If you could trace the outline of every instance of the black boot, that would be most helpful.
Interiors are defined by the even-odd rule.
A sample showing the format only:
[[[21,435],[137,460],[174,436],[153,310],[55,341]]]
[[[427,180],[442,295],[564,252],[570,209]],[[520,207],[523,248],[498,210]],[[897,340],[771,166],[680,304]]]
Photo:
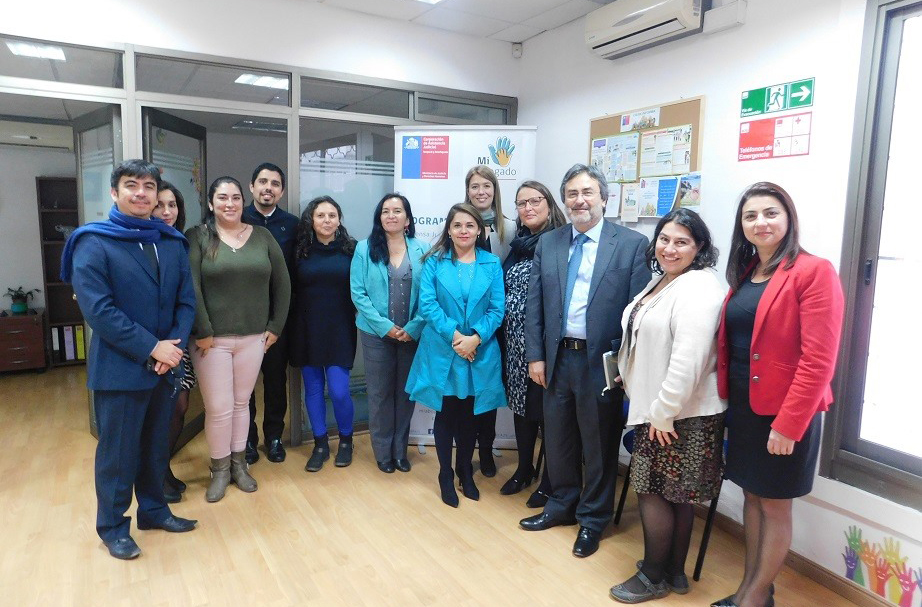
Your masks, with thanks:
[[[330,452],[328,440],[328,434],[314,437],[314,445],[312,453],[304,469],[310,472],[317,472],[321,470],[325,461],[330,458]]]
[[[347,467],[352,463],[353,447],[353,437],[351,434],[347,435],[340,435],[338,448],[335,460],[335,467]]]
[[[469,499],[476,501],[479,500],[480,494],[473,479],[473,472],[472,465],[469,461],[464,463],[458,463],[457,469],[459,480],[463,495]]]
[[[186,484],[182,481],[176,478],[172,471],[170,467],[168,467],[165,479],[165,483],[172,487],[176,492],[183,493],[187,488]]]
[[[442,502],[448,505],[457,508],[459,505],[459,499],[453,483],[454,477],[453,471],[449,468],[448,470],[441,470],[438,476],[438,480],[440,488]]]

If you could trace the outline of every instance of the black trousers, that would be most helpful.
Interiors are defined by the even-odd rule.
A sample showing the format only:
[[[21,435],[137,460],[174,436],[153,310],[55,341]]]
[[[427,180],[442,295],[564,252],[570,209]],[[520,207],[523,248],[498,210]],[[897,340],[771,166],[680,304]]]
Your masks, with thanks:
[[[457,452],[454,465],[454,471],[461,477],[470,477],[472,473],[472,458],[474,450],[475,434],[473,409],[474,405],[474,396],[462,399],[452,396],[443,397],[442,410],[437,412],[434,419],[433,432],[436,450],[440,466],[440,473],[449,473],[453,470],[452,461],[452,445],[457,444]]]
[[[544,510],[553,518],[560,520],[575,517],[580,525],[601,532],[613,517],[618,445],[623,425],[622,394],[609,392],[602,396],[603,382],[593,382],[586,350],[570,350],[560,347],[552,382],[544,396],[545,442],[546,463],[552,492]]]
[[[284,427],[284,421],[287,410],[288,368],[288,341],[287,334],[284,330],[276,342],[266,353],[262,362],[261,369],[263,376],[264,400],[263,423],[263,437],[266,445],[272,440],[281,438]],[[250,422],[248,436],[248,441],[254,445],[258,445],[258,434],[256,422],[256,397],[254,391],[249,400]]]

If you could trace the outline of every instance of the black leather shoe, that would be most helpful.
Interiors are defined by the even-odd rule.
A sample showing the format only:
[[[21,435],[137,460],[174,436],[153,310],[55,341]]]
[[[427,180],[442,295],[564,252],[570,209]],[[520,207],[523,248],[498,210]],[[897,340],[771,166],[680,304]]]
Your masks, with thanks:
[[[172,486],[168,480],[165,480],[163,486],[163,491],[165,499],[167,503],[177,503],[181,501],[181,493],[173,486]]]
[[[378,461],[377,466],[380,471],[390,474],[395,472],[396,468],[393,460],[389,460],[385,461]]]
[[[522,519],[519,524],[524,529],[528,531],[539,531],[549,529],[556,526],[567,525],[573,525],[576,523],[575,519],[566,519],[562,520],[553,518],[548,514],[542,511],[542,513]]]
[[[255,443],[248,440],[245,445],[245,461],[250,465],[254,464],[258,461],[260,457]]]
[[[577,557],[584,558],[592,555],[598,550],[601,532],[595,531],[587,527],[581,526],[576,540],[573,547],[573,555]]]
[[[523,489],[529,486],[533,479],[533,474],[529,473],[529,474],[520,476],[517,472],[501,487],[500,492],[503,495],[511,495],[519,493]]]
[[[130,560],[138,557],[141,553],[140,549],[133,539],[129,536],[104,543],[112,557],[124,560]]]
[[[273,439],[268,443],[267,450],[267,458],[270,462],[279,463],[285,461],[286,456],[286,452],[280,439]]]
[[[172,471],[168,466],[167,473],[165,478],[165,482],[169,484],[175,491],[182,493],[186,491],[187,487],[185,483],[177,478],[175,476]]]
[[[526,506],[529,508],[543,508],[546,504],[549,498],[548,494],[538,489],[532,493],[526,502]]]
[[[180,533],[190,531],[194,529],[198,521],[193,519],[187,519],[171,515],[159,523],[148,523],[140,519],[136,522],[139,530],[159,529],[173,533]]]
[[[411,471],[411,464],[409,460],[405,458],[400,459],[395,459],[395,465],[396,469],[400,471],[405,473]]]

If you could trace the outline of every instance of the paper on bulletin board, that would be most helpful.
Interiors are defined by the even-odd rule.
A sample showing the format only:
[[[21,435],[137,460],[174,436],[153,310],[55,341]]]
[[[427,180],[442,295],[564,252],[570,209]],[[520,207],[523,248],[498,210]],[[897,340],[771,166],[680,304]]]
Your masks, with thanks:
[[[679,180],[678,205],[681,207],[686,208],[700,212],[701,204],[701,172],[694,172],[680,176]]]
[[[621,219],[623,223],[636,223],[638,220],[638,199],[639,183],[626,183],[621,186]]]
[[[660,107],[638,111],[622,115],[621,119],[620,132],[624,133],[629,131],[652,128],[660,125]]]
[[[662,177],[640,179],[637,197],[638,205],[638,216],[643,217],[660,217],[670,212],[674,206],[678,189],[678,177]]]
[[[644,132],[641,138],[641,158],[640,177],[652,177],[687,173],[690,169],[692,124]]]
[[[617,218],[619,215],[619,211],[621,204],[621,184],[614,182],[608,182],[608,199],[605,210],[604,217]]]
[[[592,140],[591,163],[602,171],[608,182],[626,182],[637,181],[637,163],[639,140],[639,133],[634,132],[623,135],[617,135]]]

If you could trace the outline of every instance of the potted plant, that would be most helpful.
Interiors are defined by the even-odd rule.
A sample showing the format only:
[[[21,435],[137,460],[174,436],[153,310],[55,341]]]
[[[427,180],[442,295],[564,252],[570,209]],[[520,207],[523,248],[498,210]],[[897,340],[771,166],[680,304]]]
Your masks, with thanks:
[[[9,288],[5,295],[12,299],[11,310],[13,314],[26,314],[28,311],[28,300],[34,298],[34,293],[39,292],[41,289],[32,289],[28,291],[24,290],[23,286],[19,286],[17,289]]]

